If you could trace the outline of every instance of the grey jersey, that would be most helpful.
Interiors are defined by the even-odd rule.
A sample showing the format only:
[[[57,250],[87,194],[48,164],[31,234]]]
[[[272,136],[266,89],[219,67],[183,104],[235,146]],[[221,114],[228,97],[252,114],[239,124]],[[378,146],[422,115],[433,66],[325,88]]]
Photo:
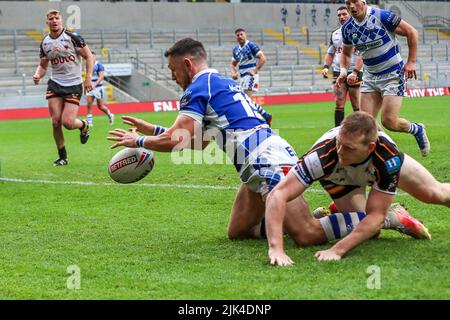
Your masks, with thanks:
[[[327,53],[332,54],[334,54],[333,65],[333,71],[339,72],[340,70],[340,55],[342,52],[343,48],[343,44],[341,28],[339,28],[333,32],[330,38],[330,42],[327,51]],[[351,71],[354,67],[357,59],[357,55],[356,51],[354,51],[349,68]]]
[[[40,46],[40,57],[48,59],[52,67],[51,79],[62,86],[70,86],[82,84],[82,68],[81,57],[79,54],[80,49],[86,46],[84,39],[75,32],[70,32],[64,29],[57,38],[53,38],[49,35],[45,36]]]

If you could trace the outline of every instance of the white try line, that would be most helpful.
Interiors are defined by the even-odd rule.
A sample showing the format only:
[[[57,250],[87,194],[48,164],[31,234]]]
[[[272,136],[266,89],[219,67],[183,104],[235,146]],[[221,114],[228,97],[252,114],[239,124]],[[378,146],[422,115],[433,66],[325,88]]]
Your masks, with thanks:
[[[50,180],[30,179],[10,178],[4,177],[0,177],[0,181],[6,182],[25,183],[45,184],[68,185],[98,186],[114,186],[143,187],[155,187],[160,188],[183,189],[197,189],[220,190],[238,190],[238,187],[234,186],[219,186],[209,185],[187,184],[177,184],[155,183],[138,183],[122,184],[110,182],[103,182],[81,181],[54,181]],[[326,193],[324,189],[319,189],[309,188],[306,192],[319,193]],[[406,193],[400,192],[396,195],[403,196],[407,195]]]

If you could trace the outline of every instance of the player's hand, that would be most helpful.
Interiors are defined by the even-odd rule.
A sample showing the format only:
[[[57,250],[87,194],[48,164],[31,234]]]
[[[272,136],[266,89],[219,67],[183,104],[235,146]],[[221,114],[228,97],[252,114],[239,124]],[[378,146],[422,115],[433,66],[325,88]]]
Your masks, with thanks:
[[[153,135],[155,127],[154,125],[145,121],[141,119],[129,116],[122,116],[123,123],[131,126],[135,128],[130,128],[129,130],[135,129],[142,134],[150,136]]]
[[[87,78],[86,80],[85,78],[84,85],[84,89],[86,93],[91,91],[93,88],[92,84],[91,79]]]
[[[35,85],[39,84],[39,83],[41,79],[39,75],[38,74],[34,74],[33,76],[33,80]]]
[[[353,84],[357,83],[358,79],[356,74],[352,72],[352,73],[348,75],[347,79],[347,83],[350,85],[355,85]]]
[[[238,78],[238,74],[235,72],[231,72],[231,77],[233,80],[237,80]]]
[[[286,253],[282,250],[269,249],[268,253],[270,262],[271,265],[286,266],[292,265],[295,263],[294,262],[290,257],[286,255]]]
[[[247,72],[252,76],[255,76],[257,73],[257,71],[255,70],[251,70]]]
[[[347,77],[347,75],[341,73],[336,80],[336,88],[340,88],[345,81]]]
[[[111,146],[111,149],[121,146],[133,148],[137,148],[136,139],[138,136],[137,132],[136,134],[136,129],[129,131],[128,131],[121,129],[116,129],[112,131],[107,132],[114,137],[107,137],[107,139],[113,141],[117,141],[116,143]]]
[[[315,257],[320,261],[332,261],[339,260],[343,257],[342,256],[338,254],[331,248],[330,249],[316,252]]]
[[[417,79],[416,68],[415,63],[411,62],[407,62],[405,65],[403,70],[404,76],[407,79],[405,80],[412,79]]]
[[[329,70],[328,68],[324,68],[322,71],[322,74],[324,78],[328,78],[328,74]]]

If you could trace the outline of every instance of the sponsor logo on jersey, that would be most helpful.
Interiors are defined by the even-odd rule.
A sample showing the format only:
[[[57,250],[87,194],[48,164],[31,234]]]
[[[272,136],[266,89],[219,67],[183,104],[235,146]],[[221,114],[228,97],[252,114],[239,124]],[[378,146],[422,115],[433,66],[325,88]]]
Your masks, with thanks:
[[[180,101],[180,108],[185,107],[188,105],[191,99],[192,90],[186,90]]]
[[[74,55],[71,55],[63,57],[58,57],[50,60],[52,65],[56,65],[70,62],[74,62],[76,58],[75,57]]]
[[[389,174],[396,173],[400,170],[401,165],[401,161],[399,156],[396,156],[384,162],[387,170]]]
[[[360,44],[356,45],[356,49],[361,51],[373,49],[379,47],[383,45],[383,41],[382,39],[378,39],[378,40],[373,41],[365,43],[366,44]]]

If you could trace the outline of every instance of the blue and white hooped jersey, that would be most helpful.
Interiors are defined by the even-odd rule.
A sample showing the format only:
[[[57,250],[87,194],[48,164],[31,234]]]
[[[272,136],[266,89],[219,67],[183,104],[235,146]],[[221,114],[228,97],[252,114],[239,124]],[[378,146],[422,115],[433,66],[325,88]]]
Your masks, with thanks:
[[[261,51],[258,45],[254,43],[247,40],[242,48],[240,45],[233,46],[233,60],[238,62],[238,66],[240,77],[245,76],[248,71],[255,69],[258,61],[257,57]]]
[[[99,77],[99,73],[105,71],[103,64],[97,61],[95,61],[95,64],[93,68],[92,78],[92,82],[96,82],[97,81]],[[96,86],[97,87],[102,87],[103,83],[103,81]]]
[[[360,24],[351,16],[342,27],[343,45],[353,45],[362,55],[365,70],[371,74],[380,75],[392,72],[403,68],[403,61],[400,54],[400,49],[397,42],[394,31],[401,22],[401,18],[396,14],[390,11],[376,8],[368,7],[365,19]]]
[[[186,115],[201,123],[204,130],[208,130],[211,135],[215,136],[216,142],[219,146],[233,161],[239,173],[242,164],[245,164],[250,153],[272,135],[275,135],[266,123],[264,119],[258,111],[258,106],[247,96],[236,82],[230,78],[220,74],[215,69],[207,69],[198,73],[193,79],[191,84],[186,88],[185,92],[180,101],[180,115]]]

